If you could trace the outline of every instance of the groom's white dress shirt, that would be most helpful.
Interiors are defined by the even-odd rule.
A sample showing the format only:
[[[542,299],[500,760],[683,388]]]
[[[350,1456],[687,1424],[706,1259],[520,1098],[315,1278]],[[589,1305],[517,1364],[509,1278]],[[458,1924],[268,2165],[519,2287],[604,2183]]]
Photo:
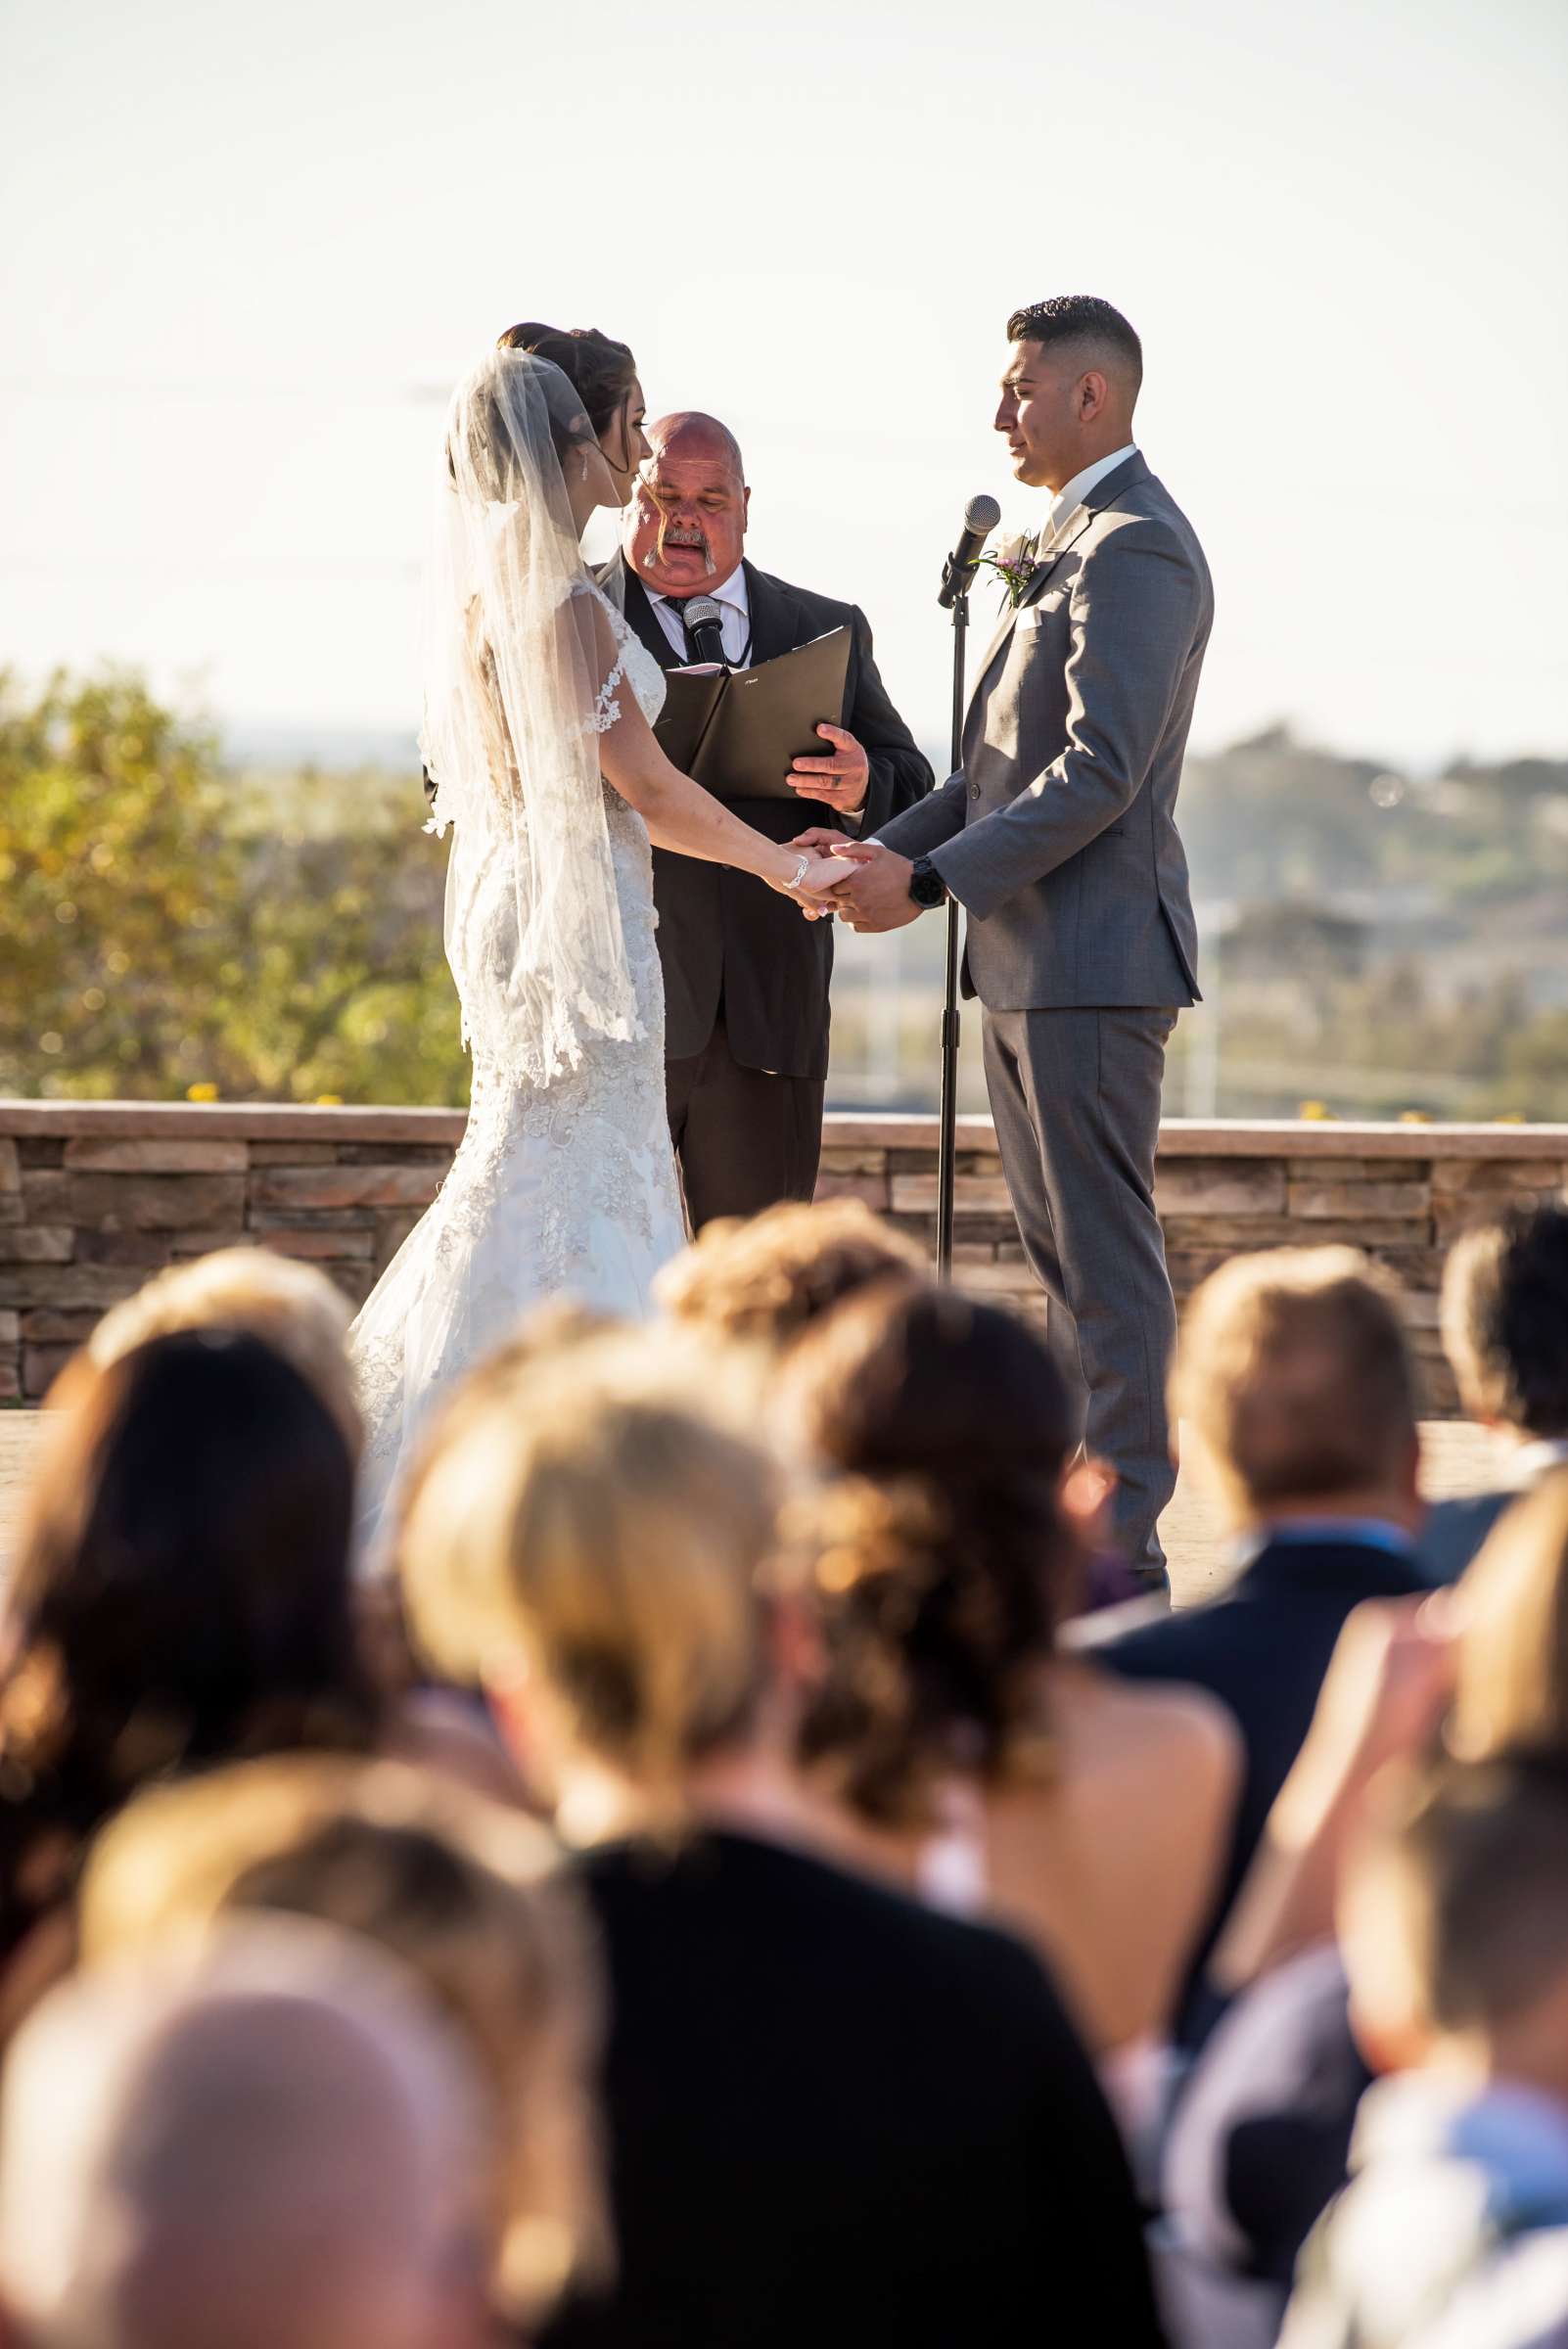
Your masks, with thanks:
[[[725,661],[733,668],[745,667],[750,644],[751,628],[748,589],[743,568],[738,567],[720,585],[709,592],[721,607],[721,634]],[[645,588],[666,637],[683,664],[689,659],[682,613],[688,598],[669,598],[649,587]]]
[[[1038,540],[1036,561],[1043,561],[1066,532],[1089,491],[1103,479],[1136,453],[1136,443],[1130,442],[1080,471],[1057,492],[1047,513]]]

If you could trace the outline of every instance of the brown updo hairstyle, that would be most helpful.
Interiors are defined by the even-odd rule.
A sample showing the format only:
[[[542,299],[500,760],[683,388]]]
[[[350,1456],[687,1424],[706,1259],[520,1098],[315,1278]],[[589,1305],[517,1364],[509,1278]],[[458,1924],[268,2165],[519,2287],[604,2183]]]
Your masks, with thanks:
[[[497,347],[527,352],[550,362],[562,370],[576,389],[595,433],[602,438],[628,399],[636,375],[636,362],[629,346],[594,329],[558,329],[536,321],[525,321],[507,328],[497,339]]]
[[[803,1339],[782,1375],[780,1408],[821,1466],[840,1473],[793,1517],[798,1568],[807,1577],[824,1651],[823,1676],[803,1722],[802,1751],[864,1816],[886,1824],[928,1820],[933,1790],[956,1766],[993,1779],[1048,1764],[1038,1676],[1069,1602],[1074,1553],[1060,1514],[1057,1487],[1073,1442],[1066,1390],[1043,1344],[1018,1316],[950,1292],[899,1281],[852,1298]]]

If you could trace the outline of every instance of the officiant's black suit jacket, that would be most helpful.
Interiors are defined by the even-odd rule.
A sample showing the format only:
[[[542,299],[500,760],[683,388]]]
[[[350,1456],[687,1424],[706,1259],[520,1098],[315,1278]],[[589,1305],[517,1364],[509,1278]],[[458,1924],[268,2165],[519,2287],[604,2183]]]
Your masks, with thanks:
[[[796,904],[752,875],[658,850],[653,858],[666,1000],[668,1060],[693,1059],[709,1045],[722,1001],[730,1054],[741,1066],[820,1082],[827,1076],[833,923],[806,921]],[[934,774],[887,694],[874,662],[869,624],[859,608],[787,583],[746,563],[753,666],[781,655],[843,625],[853,630],[843,722],[869,754],[870,781],[859,833],[866,838],[932,789]],[[619,555],[597,575],[641,640],[667,669],[680,665],[640,583]],[[839,823],[834,811],[819,802],[733,801],[734,813],[768,838],[784,843],[811,825]]]

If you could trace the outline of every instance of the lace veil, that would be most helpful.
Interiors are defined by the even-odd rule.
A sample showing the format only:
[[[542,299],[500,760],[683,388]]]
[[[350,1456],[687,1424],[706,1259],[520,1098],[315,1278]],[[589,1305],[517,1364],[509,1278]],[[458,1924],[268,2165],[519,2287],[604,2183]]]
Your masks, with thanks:
[[[437,512],[426,619],[426,684],[421,755],[437,789],[430,829],[454,831],[446,885],[445,941],[472,1054],[536,1083],[576,1066],[592,1038],[627,1040],[640,1034],[617,898],[597,738],[621,714],[615,697],[623,658],[610,612],[587,576],[567,494],[567,468],[587,463],[593,435],[576,389],[561,369],[529,353],[492,350],[458,386],[449,410],[436,491]]]

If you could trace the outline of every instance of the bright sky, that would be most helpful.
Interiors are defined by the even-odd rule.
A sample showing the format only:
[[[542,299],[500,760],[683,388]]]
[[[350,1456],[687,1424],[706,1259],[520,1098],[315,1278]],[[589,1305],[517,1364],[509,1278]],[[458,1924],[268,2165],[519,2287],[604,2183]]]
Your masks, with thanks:
[[[750,554],[767,570],[864,604],[894,696],[928,743],[945,738],[948,644],[933,589],[967,495],[992,488],[1010,522],[1030,517],[989,427],[1009,308],[1056,290],[1104,294],[1132,317],[1147,351],[1138,438],[1207,543],[1220,608],[1193,739],[1210,746],[1285,715],[1322,741],[1421,764],[1453,753],[1568,752],[1568,13],[1552,0],[1055,0],[1055,5],[796,0],[767,8],[551,0],[2,0],[1,13],[0,663],[133,659],[226,717],[411,729],[417,721],[416,594],[442,395],[470,359],[516,316],[601,326],[634,345],[652,407],[708,406],[739,431],[755,491]]]

